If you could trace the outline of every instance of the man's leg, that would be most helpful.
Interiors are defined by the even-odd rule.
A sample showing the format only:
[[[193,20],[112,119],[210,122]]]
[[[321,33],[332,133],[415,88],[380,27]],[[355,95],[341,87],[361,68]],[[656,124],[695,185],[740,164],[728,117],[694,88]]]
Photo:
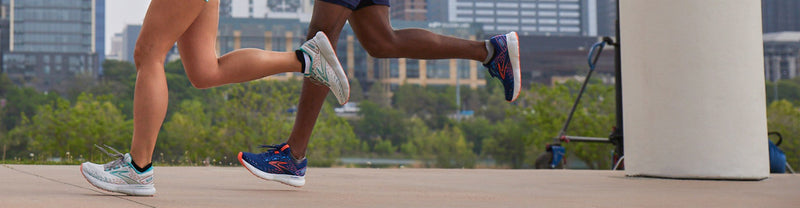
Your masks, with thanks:
[[[499,79],[504,86],[505,100],[512,102],[517,98],[521,89],[519,50],[519,41],[516,32],[495,36],[486,42],[467,40],[438,34],[422,29],[410,29],[394,30],[391,26],[388,6],[382,5],[372,5],[354,11],[349,20],[350,24],[363,47],[374,57],[385,58],[444,59],[450,58],[469,59],[483,62],[491,76]]]
[[[304,157],[308,143],[318,116],[329,90],[326,86],[318,85],[311,82],[309,78],[304,78],[301,96],[299,100],[298,109],[292,132],[287,142],[291,148],[293,157],[299,159]],[[326,33],[335,51],[340,33],[352,11],[346,7],[336,4],[320,1],[316,1],[314,6],[313,15],[309,27],[307,39],[311,39],[318,30]]]
[[[414,28],[408,29],[394,30],[391,25],[389,18],[389,7],[382,5],[374,5],[359,9],[353,12],[349,19],[350,24],[360,43],[368,52],[372,56],[379,58],[397,58],[401,57],[405,58],[426,59],[446,59],[450,58],[469,59],[484,62],[487,58],[487,53],[485,42],[468,40],[437,34],[427,30]]]

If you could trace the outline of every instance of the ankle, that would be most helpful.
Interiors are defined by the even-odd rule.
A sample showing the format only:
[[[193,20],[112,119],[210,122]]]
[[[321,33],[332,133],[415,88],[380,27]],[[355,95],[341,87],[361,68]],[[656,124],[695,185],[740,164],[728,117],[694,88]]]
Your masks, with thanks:
[[[138,164],[133,160],[131,160],[131,164],[136,170],[140,172],[144,172],[151,168],[152,166],[152,162],[148,162],[147,164],[143,166]]]

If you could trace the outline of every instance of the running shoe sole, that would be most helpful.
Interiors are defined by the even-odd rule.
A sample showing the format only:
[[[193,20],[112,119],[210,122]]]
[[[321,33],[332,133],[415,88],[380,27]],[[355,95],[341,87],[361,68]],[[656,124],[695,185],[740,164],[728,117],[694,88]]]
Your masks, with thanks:
[[[240,163],[252,174],[262,179],[271,181],[275,181],[280,182],[284,184],[296,187],[302,187],[305,183],[304,176],[296,176],[284,174],[277,174],[267,173],[260,170],[256,168],[248,163],[243,161],[242,156],[242,151],[237,156]]]
[[[156,190],[153,185],[125,185],[113,184],[98,180],[83,171],[83,164],[80,168],[82,174],[87,181],[88,182],[95,187],[102,190],[111,192],[120,193],[133,196],[152,196],[155,194]]]
[[[513,72],[514,80],[514,87],[513,96],[510,102],[514,102],[518,98],[521,88],[520,56],[519,49],[519,40],[518,36],[516,32],[512,32],[506,35],[507,41],[508,50]]]
[[[345,93],[346,99],[345,97],[344,102],[340,102],[340,105],[344,105],[349,101],[350,95],[350,90],[349,81],[339,61],[326,34],[319,32],[322,34],[323,40],[326,44],[319,44],[318,47],[320,47],[320,52],[324,57],[325,60],[330,67],[334,67],[333,69],[336,73],[337,78],[341,81],[344,80],[344,85],[340,86]]]

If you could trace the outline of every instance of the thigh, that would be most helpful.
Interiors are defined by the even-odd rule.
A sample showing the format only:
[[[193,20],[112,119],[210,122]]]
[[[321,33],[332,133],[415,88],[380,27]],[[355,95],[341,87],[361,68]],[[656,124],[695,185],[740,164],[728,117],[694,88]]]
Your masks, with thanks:
[[[216,38],[219,21],[219,0],[210,0],[204,7],[193,23],[188,28],[178,39],[178,47],[184,67],[189,77],[199,71],[216,68],[218,64],[216,50]]]
[[[389,7],[384,5],[372,5],[354,11],[350,17],[349,22],[354,32],[359,40],[363,44],[367,44],[376,42],[385,41],[393,37],[394,33],[389,17]]]
[[[136,48],[141,54],[148,55],[154,55],[161,56],[153,58],[163,59],[167,52],[182,34],[190,27],[201,12],[208,3],[202,0],[183,0],[179,1],[171,0],[153,0],[150,4],[143,22],[142,29],[137,40]]]
[[[309,30],[306,39],[310,39],[313,38],[317,31],[322,31],[327,35],[334,46],[334,50],[336,48],[336,44],[340,33],[344,25],[352,13],[352,9],[348,6],[345,6],[347,1],[317,0],[315,3],[313,10],[312,18],[309,25]],[[351,5],[354,9],[355,4]],[[338,3],[330,3],[333,2],[340,2]]]

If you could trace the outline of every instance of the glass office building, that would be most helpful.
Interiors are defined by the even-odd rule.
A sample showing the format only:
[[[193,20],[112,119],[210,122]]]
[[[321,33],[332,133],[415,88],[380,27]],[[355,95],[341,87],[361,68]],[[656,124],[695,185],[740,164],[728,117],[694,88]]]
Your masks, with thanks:
[[[63,82],[78,75],[87,76],[96,76],[101,73],[101,62],[104,52],[105,0],[2,0],[3,12],[3,21],[7,21],[7,27],[8,35],[1,38],[8,41],[8,46],[3,46],[2,57],[2,69],[14,81],[20,84],[24,83],[43,91],[51,90],[58,87]]]
[[[452,22],[475,23],[483,24],[482,29],[489,34],[501,34],[510,31],[516,31],[523,35],[550,35],[593,36],[597,35],[597,0],[468,0],[445,0],[435,4],[429,4],[429,10],[438,11],[444,10],[437,7],[446,6],[448,14],[446,21]]]

